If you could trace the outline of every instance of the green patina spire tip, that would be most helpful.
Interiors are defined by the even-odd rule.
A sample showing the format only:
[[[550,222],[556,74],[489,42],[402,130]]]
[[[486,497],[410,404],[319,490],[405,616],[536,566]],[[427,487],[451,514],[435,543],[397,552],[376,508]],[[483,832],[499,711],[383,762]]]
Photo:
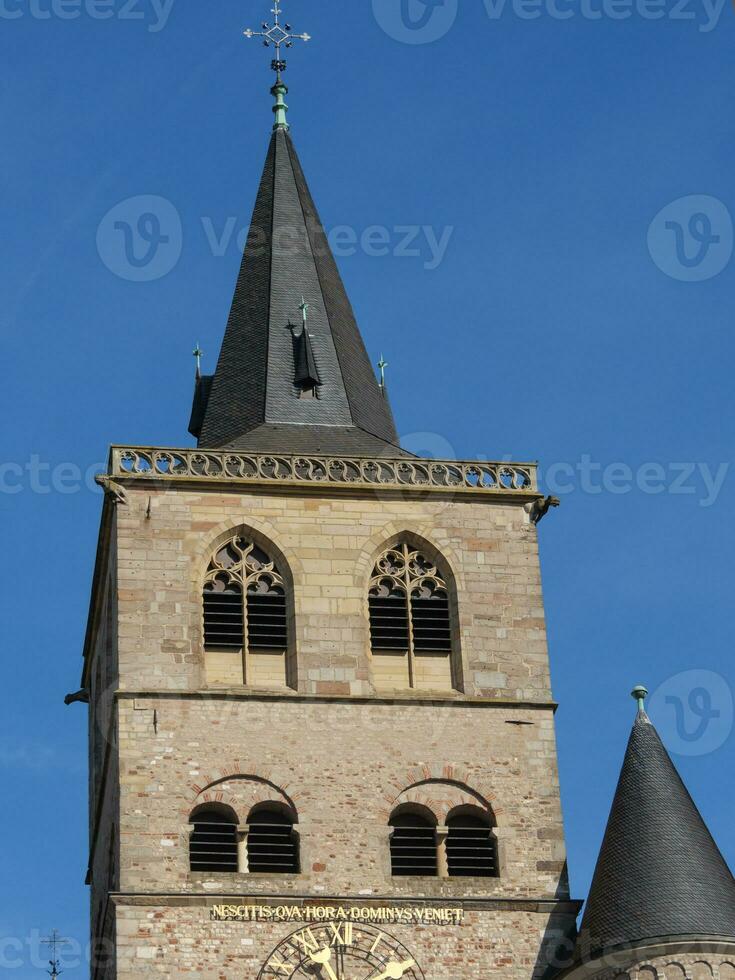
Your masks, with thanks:
[[[276,74],[277,82],[270,91],[275,100],[273,109],[276,119],[274,130],[288,130],[287,113],[288,107],[284,99],[289,90],[283,81],[282,76],[287,67],[287,62],[283,59],[281,47],[291,48],[296,40],[307,42],[311,40],[311,36],[305,33],[301,34],[294,34],[290,24],[281,25],[280,18],[281,13],[280,0],[276,0],[273,10],[275,21],[273,25],[267,22],[263,23],[261,31],[245,30],[244,35],[249,39],[255,37],[262,38],[264,47],[275,49],[275,57],[271,63],[271,68]]]
[[[275,101],[273,108],[273,112],[275,115],[274,129],[283,129],[287,130],[290,128],[287,121],[288,106],[285,101],[285,96],[288,92],[288,88],[281,79],[271,88],[271,93],[274,97]]]
[[[645,702],[649,693],[647,688],[642,685],[638,685],[633,690],[631,695],[638,703],[639,711],[644,712],[645,710]]]

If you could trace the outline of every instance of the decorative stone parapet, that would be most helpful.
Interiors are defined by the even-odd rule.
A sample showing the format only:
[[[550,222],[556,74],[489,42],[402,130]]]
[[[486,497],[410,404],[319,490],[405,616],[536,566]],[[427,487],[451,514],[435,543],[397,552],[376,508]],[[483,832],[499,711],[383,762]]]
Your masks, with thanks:
[[[110,453],[109,476],[115,478],[137,478],[143,480],[192,480],[201,482],[292,485],[304,488],[322,486],[333,488],[370,488],[450,492],[539,497],[536,463],[429,460],[425,459],[374,457],[376,458],[252,454],[229,450],[171,449],[125,447],[114,446]]]

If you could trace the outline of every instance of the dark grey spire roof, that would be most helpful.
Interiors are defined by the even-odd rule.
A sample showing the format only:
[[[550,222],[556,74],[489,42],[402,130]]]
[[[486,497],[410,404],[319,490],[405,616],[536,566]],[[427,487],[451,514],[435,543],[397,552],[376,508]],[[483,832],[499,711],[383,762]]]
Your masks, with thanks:
[[[578,956],[598,953],[619,946],[645,945],[648,940],[675,936],[724,937],[735,940],[735,881],[647,714],[641,710],[634,725],[583,920],[578,943]]]
[[[254,210],[250,233],[215,375],[198,381],[191,430],[203,448],[229,447],[267,452],[312,452],[317,444],[325,452],[365,455],[400,453],[397,434],[389,404],[381,393],[326,236],[309,191],[293,143],[286,130],[277,129],[272,136]],[[304,297],[309,306],[308,335],[305,347],[296,343],[302,323],[298,308]],[[318,384],[318,398],[302,398],[305,370]]]

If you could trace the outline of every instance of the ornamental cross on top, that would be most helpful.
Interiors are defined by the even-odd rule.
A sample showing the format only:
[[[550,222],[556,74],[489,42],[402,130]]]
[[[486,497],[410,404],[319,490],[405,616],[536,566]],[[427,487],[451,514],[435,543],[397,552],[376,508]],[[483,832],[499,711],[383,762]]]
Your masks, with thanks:
[[[308,33],[298,34],[293,34],[291,25],[287,23],[281,26],[280,17],[282,11],[279,0],[276,0],[272,12],[276,20],[272,26],[267,22],[262,23],[262,31],[255,31],[248,29],[243,33],[247,38],[259,37],[263,38],[263,44],[267,47],[274,46],[276,55],[271,64],[271,68],[276,72],[279,81],[282,73],[286,70],[287,62],[281,58],[281,47],[291,48],[296,40],[310,41],[311,37]]]

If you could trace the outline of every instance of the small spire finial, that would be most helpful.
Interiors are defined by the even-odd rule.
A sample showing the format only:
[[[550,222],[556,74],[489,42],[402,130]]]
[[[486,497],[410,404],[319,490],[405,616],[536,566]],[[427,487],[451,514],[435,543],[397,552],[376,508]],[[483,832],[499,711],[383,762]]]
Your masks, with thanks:
[[[380,388],[385,391],[386,385],[386,368],[389,367],[389,363],[385,359],[383,354],[381,354],[380,360],[377,365],[380,372]]]
[[[192,353],[196,360],[196,375],[197,379],[201,379],[201,360],[203,356],[203,352],[198,342]]]
[[[281,56],[281,47],[291,48],[296,40],[307,42],[312,39],[308,33],[293,34],[290,24],[281,25],[280,18],[282,12],[280,0],[276,0],[272,12],[275,18],[273,26],[264,21],[261,31],[254,31],[249,28],[244,31],[244,36],[248,38],[258,37],[263,38],[263,46],[275,48],[275,57],[271,62],[271,68],[276,74],[276,83],[270,91],[276,100],[273,108],[276,118],[274,129],[289,129],[287,118],[288,107],[285,102],[285,96],[289,91],[282,79],[282,74],[286,71],[287,63]]]
[[[61,937],[58,930],[53,930],[49,938],[42,941],[42,945],[49,946],[51,950],[52,959],[48,962],[51,969],[47,971],[52,980],[56,980],[63,972],[60,968],[60,962],[57,955],[57,947],[62,947],[69,944],[69,940]]]
[[[645,712],[645,702],[649,693],[647,688],[642,685],[638,685],[633,690],[631,695],[638,703],[639,712]]]
[[[308,304],[302,295],[302,300],[299,309],[302,314],[302,320],[305,328],[306,327],[307,321],[308,313],[310,309],[310,304]]]

